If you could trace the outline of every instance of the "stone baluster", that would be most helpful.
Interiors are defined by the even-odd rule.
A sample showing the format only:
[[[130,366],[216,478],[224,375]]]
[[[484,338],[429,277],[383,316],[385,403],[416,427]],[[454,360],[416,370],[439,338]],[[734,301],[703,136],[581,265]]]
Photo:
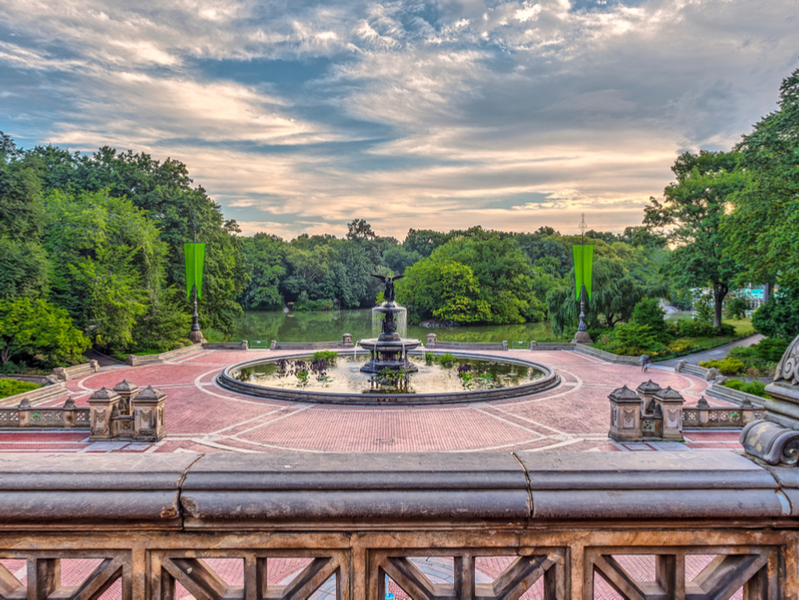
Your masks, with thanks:
[[[31,406],[29,398],[23,398],[20,402],[18,407],[19,421],[19,427],[26,427],[30,426],[31,422]]]
[[[164,415],[166,394],[149,386],[132,399],[132,408],[134,420],[134,426],[133,439],[137,441],[158,442],[166,436]]]
[[[113,434],[111,426],[111,418],[112,414],[116,408],[120,397],[116,392],[107,389],[104,387],[90,395],[88,401],[90,408],[90,442],[99,441],[105,441],[113,439]]]
[[[426,344],[425,344],[427,348],[434,349],[436,345],[436,339],[437,337],[435,333],[428,333],[427,336]]]
[[[682,407],[685,402],[685,400],[680,393],[670,387],[668,387],[655,393],[654,400],[656,404],[656,408],[660,408],[663,416],[661,436],[664,440],[683,441],[682,428]]]
[[[346,348],[353,348],[354,344],[353,342],[353,338],[352,334],[348,333],[344,333],[343,336],[343,347]]]
[[[707,426],[709,422],[709,417],[710,407],[707,400],[704,396],[701,396],[696,405],[699,410],[699,421],[702,426]]]
[[[64,420],[64,424],[65,428],[73,428],[75,425],[76,414],[77,408],[75,401],[72,397],[68,397],[64,404],[63,408]]]
[[[114,386],[113,390],[120,396],[120,400],[118,404],[118,410],[120,415],[127,416],[131,415],[131,401],[139,392],[140,388],[136,385],[128,382],[124,379],[123,381]]]
[[[635,391],[624,386],[613,391],[608,397],[611,404],[611,426],[608,437],[618,441],[633,441],[642,439],[641,406],[643,401]]]

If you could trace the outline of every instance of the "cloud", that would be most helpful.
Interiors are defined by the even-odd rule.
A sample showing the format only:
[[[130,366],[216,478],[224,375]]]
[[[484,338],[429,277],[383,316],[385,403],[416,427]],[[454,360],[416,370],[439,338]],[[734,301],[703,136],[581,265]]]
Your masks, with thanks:
[[[67,0],[57,3],[7,0],[0,15],[0,128],[28,143],[50,142],[85,151],[107,144],[179,159],[247,234],[262,228],[290,237],[303,231],[344,233],[347,220],[366,217],[377,231],[401,237],[409,227],[450,228],[479,224],[505,229],[535,229],[544,224],[572,228],[584,210],[594,228],[620,229],[640,222],[642,205],[671,181],[670,165],[682,149],[727,149],[762,116],[774,109],[779,83],[797,65],[797,5],[787,0],[647,0],[433,1],[224,1],[185,0],[167,5],[149,0],[124,4],[98,0]]]

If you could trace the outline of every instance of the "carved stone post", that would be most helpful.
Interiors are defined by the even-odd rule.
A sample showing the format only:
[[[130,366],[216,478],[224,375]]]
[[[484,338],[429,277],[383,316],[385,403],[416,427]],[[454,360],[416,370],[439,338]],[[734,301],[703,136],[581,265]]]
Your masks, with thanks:
[[[158,442],[166,436],[164,417],[165,403],[167,396],[159,390],[149,386],[132,399],[132,408],[134,420],[133,440],[139,441]]]
[[[434,349],[436,344],[436,340],[437,336],[433,333],[429,333],[428,335],[427,333],[426,346],[427,348]]]
[[[742,419],[743,427],[754,420],[755,409],[749,398],[745,398],[742,402],[741,407]]]
[[[275,340],[271,340],[269,349],[272,350],[276,350],[277,348],[277,341]]]
[[[637,393],[624,386],[613,391],[608,397],[611,404],[611,426],[609,432],[609,437],[617,441],[637,441],[642,439],[641,410],[642,400]]]
[[[74,399],[72,397],[68,397],[64,404],[63,408],[64,420],[64,424],[65,428],[73,428],[75,424],[75,413],[77,409]]]
[[[119,414],[124,416],[131,415],[131,401],[139,392],[139,388],[137,385],[129,383],[126,379],[114,386],[113,390],[121,397],[118,406]]]
[[[503,351],[508,351],[508,342],[507,340],[503,340],[502,343],[502,347]]]
[[[31,416],[31,406],[29,398],[23,398],[20,402],[18,407],[19,421],[19,427],[26,427],[30,426]]]
[[[530,350],[533,351],[537,350],[537,342],[535,341],[531,341],[530,344]]]
[[[111,429],[111,418],[112,414],[117,407],[119,395],[115,392],[104,387],[90,395],[88,401],[90,408],[90,442],[99,441],[105,441],[113,439],[113,433]]]
[[[707,426],[709,421],[709,415],[710,407],[707,400],[703,395],[697,402],[697,407],[699,410],[699,421],[702,426]]]
[[[90,360],[89,363],[90,368],[94,373],[99,372],[100,368],[98,361],[94,360]]]
[[[662,389],[661,386],[649,379],[647,382],[643,382],[637,387],[636,391],[643,400],[643,414],[652,414],[654,410],[655,406],[653,402],[653,398],[656,393]]]
[[[753,421],[746,425],[740,435],[740,440],[747,454],[762,460],[771,465],[798,465],[798,410],[800,377],[798,351],[798,338],[796,337],[786,350],[777,368],[772,382],[764,390],[772,397],[765,402],[765,419]]]
[[[354,346],[353,342],[353,338],[351,334],[349,333],[344,333],[343,336],[343,347],[346,348],[351,348]]]
[[[682,441],[682,407],[685,402],[685,400],[680,393],[670,387],[668,387],[655,393],[654,398],[657,407],[660,407],[663,416],[661,436],[664,440]]]

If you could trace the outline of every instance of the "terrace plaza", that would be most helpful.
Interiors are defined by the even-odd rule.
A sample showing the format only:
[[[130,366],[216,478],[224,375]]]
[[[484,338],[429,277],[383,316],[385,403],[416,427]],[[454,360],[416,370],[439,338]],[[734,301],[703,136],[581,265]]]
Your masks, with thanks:
[[[64,432],[0,432],[1,451],[116,452],[167,452],[188,451],[206,454],[220,452],[492,452],[670,451],[721,449],[740,451],[739,430],[690,431],[685,433],[686,442],[642,442],[620,443],[609,441],[609,394],[624,383],[633,388],[647,379],[680,392],[690,407],[704,394],[709,384],[699,377],[665,368],[652,368],[645,374],[636,366],[611,363],[573,351],[531,351],[482,352],[500,357],[519,356],[550,366],[562,377],[559,386],[532,396],[500,401],[449,405],[357,407],[317,405],[249,397],[220,388],[214,380],[223,368],[234,363],[261,358],[294,355],[298,352],[254,350],[206,350],[168,362],[134,367],[107,367],[65,383],[77,406],[88,406],[87,398],[102,387],[112,388],[123,379],[142,388],[151,385],[167,394],[165,413],[167,437],[158,443],[104,441],[90,442],[88,431]],[[727,402],[708,397],[710,406],[733,406]],[[62,398],[37,405],[43,407],[64,404]]]
[[[0,432],[0,598],[209,598],[464,599],[797,598],[797,467],[795,430],[782,429],[781,456],[770,459],[762,432],[739,444],[743,408],[708,395],[712,383],[695,374],[655,367],[644,373],[634,364],[615,364],[575,347],[559,350],[480,350],[483,356],[534,361],[559,374],[557,385],[529,396],[469,403],[405,406],[342,406],[283,401],[240,394],[219,386],[217,376],[233,363],[298,355],[297,350],[249,350],[210,344],[174,353],[144,365],[76,368],[63,384],[75,404],[62,412],[63,396],[18,408],[17,427]],[[663,439],[612,440],[617,402],[636,401],[635,388],[673,390],[639,406],[635,423],[663,416]],[[667,441],[668,403],[678,393],[684,399],[684,413],[702,410],[739,417],[739,427],[687,428],[681,441]],[[772,386],[776,400],[749,414],[753,419],[797,403],[797,340],[786,353]],[[162,413],[166,432],[146,441],[135,438]],[[21,423],[57,417],[65,429],[24,428]]]

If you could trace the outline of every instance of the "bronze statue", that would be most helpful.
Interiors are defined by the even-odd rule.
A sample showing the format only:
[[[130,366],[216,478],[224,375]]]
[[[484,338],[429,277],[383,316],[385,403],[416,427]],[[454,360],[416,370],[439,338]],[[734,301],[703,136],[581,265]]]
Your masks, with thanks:
[[[376,274],[372,274],[370,275],[381,280],[384,284],[384,300],[387,302],[394,302],[395,298],[395,292],[394,281],[404,277],[404,275],[393,276],[393,277]]]

